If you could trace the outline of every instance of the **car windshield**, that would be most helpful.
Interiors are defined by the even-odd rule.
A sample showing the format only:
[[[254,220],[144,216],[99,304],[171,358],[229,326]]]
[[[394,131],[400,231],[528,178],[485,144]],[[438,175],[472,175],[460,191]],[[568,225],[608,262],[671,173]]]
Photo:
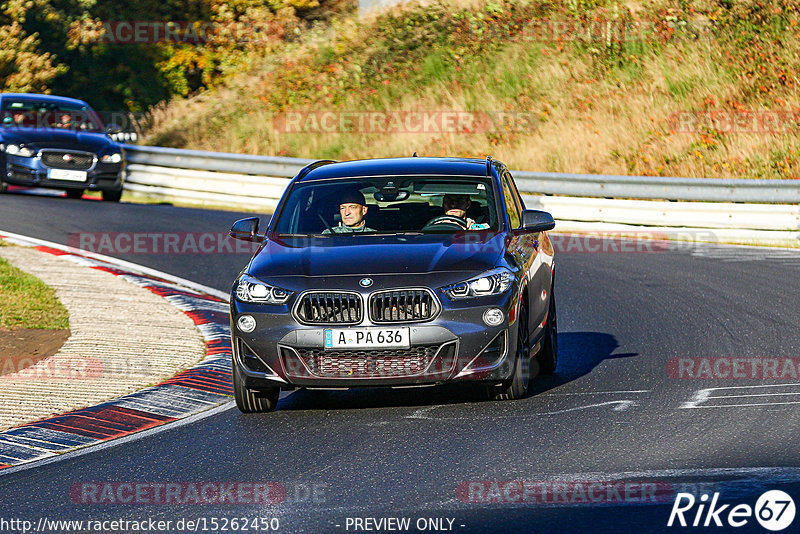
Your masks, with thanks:
[[[359,178],[300,183],[294,187],[273,227],[273,233],[285,235],[379,234],[414,233],[452,233],[462,231],[497,230],[498,218],[492,182],[487,178],[465,177],[405,177]]]
[[[85,105],[30,99],[15,99],[3,98],[0,110],[0,122],[4,128],[60,129],[66,129],[98,133],[104,131],[102,122],[95,112],[89,107]]]

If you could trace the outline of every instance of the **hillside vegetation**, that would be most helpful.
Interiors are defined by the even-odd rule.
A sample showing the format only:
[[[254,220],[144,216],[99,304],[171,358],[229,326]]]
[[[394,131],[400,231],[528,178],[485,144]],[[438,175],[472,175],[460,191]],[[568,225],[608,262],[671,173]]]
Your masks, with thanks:
[[[101,112],[144,111],[152,105],[174,97],[181,98],[222,83],[254,54],[269,54],[316,25],[326,25],[332,17],[353,11],[355,0],[1,0],[0,5],[0,92],[46,92],[85,99]],[[163,38],[168,27],[177,31],[167,39]]]

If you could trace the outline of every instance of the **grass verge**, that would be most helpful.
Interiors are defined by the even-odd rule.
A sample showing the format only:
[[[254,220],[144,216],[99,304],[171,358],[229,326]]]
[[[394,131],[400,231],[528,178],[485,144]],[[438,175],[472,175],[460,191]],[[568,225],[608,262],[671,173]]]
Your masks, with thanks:
[[[67,329],[69,325],[67,311],[55,295],[55,291],[37,278],[18,269],[4,259],[0,257],[0,329],[10,330],[23,329]]]

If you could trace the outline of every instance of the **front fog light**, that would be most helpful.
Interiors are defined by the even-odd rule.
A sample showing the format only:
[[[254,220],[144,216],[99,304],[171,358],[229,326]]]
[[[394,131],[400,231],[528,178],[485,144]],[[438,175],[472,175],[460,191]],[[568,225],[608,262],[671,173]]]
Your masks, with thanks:
[[[245,333],[249,333],[253,332],[256,326],[256,320],[252,316],[248,315],[240,316],[237,322],[238,327],[241,331]]]
[[[490,308],[484,313],[483,318],[484,322],[489,326],[497,326],[503,323],[505,317],[504,313],[501,309],[497,308]]]

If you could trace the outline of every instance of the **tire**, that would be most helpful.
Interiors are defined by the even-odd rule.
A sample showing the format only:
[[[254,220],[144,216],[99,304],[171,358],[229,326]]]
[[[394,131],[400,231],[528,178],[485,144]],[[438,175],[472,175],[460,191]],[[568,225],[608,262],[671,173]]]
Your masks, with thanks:
[[[238,409],[243,413],[264,413],[273,411],[277,404],[280,393],[280,388],[270,388],[260,391],[253,391],[245,387],[244,378],[236,362],[233,362],[233,385],[235,401]]]
[[[102,200],[109,202],[119,202],[121,198],[122,194],[122,189],[118,190],[112,190],[102,191]]]
[[[84,190],[72,189],[67,189],[66,192],[66,197],[70,199],[81,199],[83,195]]]
[[[543,340],[542,347],[536,356],[539,366],[539,373],[545,375],[552,375],[555,371],[557,366],[558,336],[557,319],[556,300],[553,286],[551,288],[550,303],[548,308],[546,330]]]
[[[523,398],[528,394],[529,388],[531,381],[531,359],[529,355],[530,346],[529,342],[528,317],[526,308],[522,307],[519,316],[516,354],[514,367],[514,373],[509,384],[505,386],[495,387],[490,390],[490,396],[495,400],[515,400]]]

